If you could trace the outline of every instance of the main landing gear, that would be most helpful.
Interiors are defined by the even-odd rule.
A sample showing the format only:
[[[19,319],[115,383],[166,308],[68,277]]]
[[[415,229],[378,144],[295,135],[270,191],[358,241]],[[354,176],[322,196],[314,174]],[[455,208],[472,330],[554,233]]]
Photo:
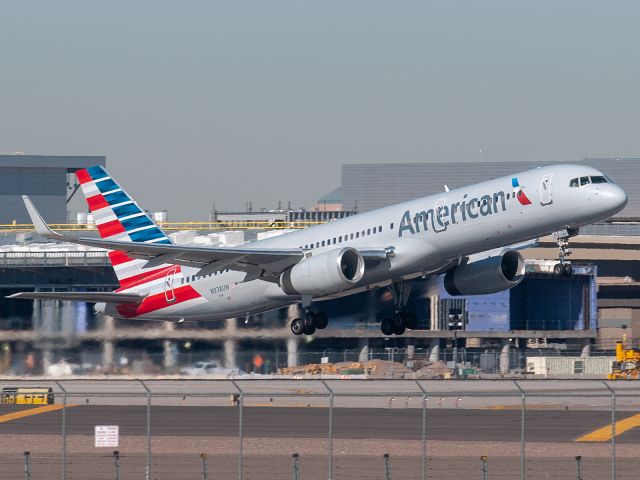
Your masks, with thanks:
[[[401,335],[405,333],[406,329],[415,329],[417,326],[417,318],[415,314],[411,312],[407,312],[406,309],[411,288],[409,282],[398,282],[391,285],[391,290],[394,299],[395,313],[392,318],[383,319],[381,323],[381,330],[384,335],[388,336],[393,334],[397,335]]]
[[[294,335],[313,335],[318,330],[326,328],[328,324],[328,318],[326,314],[322,312],[314,312],[307,310],[303,318],[296,318],[292,321],[290,326],[291,330]]]
[[[559,263],[554,265],[553,271],[556,276],[561,276],[570,277],[574,271],[571,263],[566,259],[571,253],[569,246],[569,241],[570,237],[577,235],[579,231],[577,228],[573,229],[568,228],[554,234],[559,250]]]

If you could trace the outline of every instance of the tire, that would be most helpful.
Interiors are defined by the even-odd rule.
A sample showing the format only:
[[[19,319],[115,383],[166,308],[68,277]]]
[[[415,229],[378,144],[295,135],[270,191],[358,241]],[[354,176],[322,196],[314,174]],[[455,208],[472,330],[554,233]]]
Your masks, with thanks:
[[[291,323],[290,327],[293,334],[297,336],[302,334],[303,332],[304,334],[304,325],[302,319],[298,318],[295,318]]]
[[[397,329],[402,328],[406,328],[405,317],[403,314],[399,313],[394,316],[393,320],[394,330]]]
[[[567,264],[564,264],[563,272],[564,276],[569,277],[571,277],[573,273],[573,269],[571,264],[569,263],[565,263]]]
[[[405,317],[405,324],[406,328],[411,329],[416,329],[417,325],[417,316],[413,313],[409,312],[404,315]]]
[[[308,329],[312,327],[315,329],[315,316],[311,313],[307,313],[309,314],[306,314],[303,320],[303,327]]]
[[[312,335],[316,332],[316,328],[315,325],[311,324],[312,325],[305,325],[303,329],[303,333],[306,335]]]
[[[389,336],[393,334],[394,332],[394,327],[393,322],[389,319],[383,319],[381,323],[381,330],[384,335]]]
[[[405,333],[406,329],[404,325],[399,325],[401,326],[396,325],[395,327],[394,325],[394,334],[397,335],[402,335]]]
[[[562,276],[564,273],[564,268],[562,264],[558,263],[559,264],[555,264],[553,269],[554,275],[558,276]]]
[[[328,325],[328,321],[329,321],[328,317],[325,313],[321,312],[319,312],[315,314],[314,324],[315,323],[316,328],[321,330],[326,328]]]

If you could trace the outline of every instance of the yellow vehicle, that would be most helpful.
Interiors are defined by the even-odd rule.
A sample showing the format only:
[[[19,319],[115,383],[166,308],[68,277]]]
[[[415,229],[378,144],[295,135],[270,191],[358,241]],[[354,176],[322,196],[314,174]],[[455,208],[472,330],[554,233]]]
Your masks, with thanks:
[[[54,396],[52,388],[38,388],[4,387],[0,395],[0,404],[14,404],[21,405],[25,404],[32,405],[45,405],[54,404]]]
[[[608,375],[608,378],[612,380],[623,379],[638,379],[640,376],[640,350],[628,349],[625,348],[623,342],[619,341],[616,344],[616,360],[613,365],[612,373]]]

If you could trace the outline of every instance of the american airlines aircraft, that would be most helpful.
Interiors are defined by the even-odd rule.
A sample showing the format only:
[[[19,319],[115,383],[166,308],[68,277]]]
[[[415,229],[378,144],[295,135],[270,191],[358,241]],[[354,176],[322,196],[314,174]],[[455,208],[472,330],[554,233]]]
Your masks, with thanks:
[[[518,249],[509,246],[554,233],[560,250],[554,272],[558,275],[572,275],[572,265],[567,261],[569,238],[578,233],[578,227],[602,220],[622,210],[628,201],[626,193],[601,172],[589,166],[562,164],[526,171],[461,188],[414,200],[234,248],[218,248],[173,244],[155,223],[100,165],[78,171],[77,176],[102,238],[65,236],[51,231],[27,196],[22,197],[38,233],[50,239],[107,249],[121,288],[113,292],[21,292],[8,298],[73,300],[96,303],[95,311],[122,318],[174,321],[193,320],[216,320],[248,316],[299,302],[305,315],[290,322],[293,335],[310,335],[328,325],[328,317],[315,307],[322,301],[378,287],[390,287],[395,299],[396,316],[380,321],[384,335],[399,335],[416,326],[416,315],[406,310],[410,279],[444,274],[444,286],[450,295],[473,295],[493,293],[514,287],[524,279],[525,263]]]

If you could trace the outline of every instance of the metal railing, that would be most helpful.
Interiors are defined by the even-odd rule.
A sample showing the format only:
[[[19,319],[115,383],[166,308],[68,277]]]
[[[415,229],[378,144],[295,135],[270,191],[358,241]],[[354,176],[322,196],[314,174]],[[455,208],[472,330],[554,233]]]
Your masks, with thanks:
[[[17,478],[28,469],[28,479],[117,478],[121,470],[127,478],[206,478],[247,480],[266,478],[352,479],[378,477],[411,479],[504,478],[581,478],[636,478],[637,441],[628,438],[619,443],[618,435],[639,426],[637,411],[640,384],[593,381],[554,382],[542,381],[461,382],[426,381],[345,381],[338,380],[296,381],[132,381],[60,381],[38,384],[55,388],[57,406],[40,415],[58,415],[56,422],[5,423],[3,427],[4,450],[0,463],[3,478]],[[93,446],[93,425],[119,425],[122,435],[110,449]],[[29,452],[19,451],[24,435],[28,435]],[[1,387],[16,386],[16,382],[0,382]]]
[[[297,229],[306,228],[310,226],[326,223],[328,221],[305,221],[301,220],[291,221],[271,221],[236,220],[232,221],[186,222],[156,222],[164,231],[179,231],[184,230],[207,231],[255,229],[260,230]],[[94,223],[66,223],[64,224],[50,224],[49,227],[57,231],[78,231],[76,232],[96,231],[97,227]],[[8,224],[0,224],[0,232],[35,232],[34,225],[27,223],[23,224],[19,223],[12,223]]]
[[[73,267],[96,266],[111,266],[111,264],[106,250],[97,250],[93,251],[58,251],[36,252],[32,251],[28,252],[0,252],[0,267]]]

